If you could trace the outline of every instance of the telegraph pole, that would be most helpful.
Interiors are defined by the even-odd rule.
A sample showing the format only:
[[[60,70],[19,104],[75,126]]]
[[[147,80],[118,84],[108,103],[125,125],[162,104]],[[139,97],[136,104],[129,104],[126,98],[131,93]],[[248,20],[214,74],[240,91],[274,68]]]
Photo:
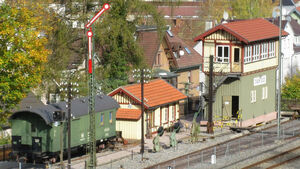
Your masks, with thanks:
[[[104,4],[102,8],[85,26],[88,30],[87,32],[88,42],[88,63],[89,83],[89,108],[90,122],[89,143],[89,149],[90,157],[89,161],[88,168],[93,169],[96,167],[96,141],[95,120],[95,110],[94,112],[95,106],[95,100],[94,79],[94,65],[93,67],[94,61],[93,62],[94,53],[93,38],[92,25],[102,14],[103,13],[110,8],[110,5],[106,3],[107,4]]]
[[[214,124],[212,119],[213,107],[213,55],[210,55],[209,66],[209,97],[208,114],[208,118],[207,129],[207,133],[212,134],[214,133],[213,128]]]
[[[68,92],[68,169],[71,169],[71,83],[69,79],[67,88]]]
[[[278,89],[277,102],[278,100],[277,107],[277,136],[279,140],[280,138],[280,124],[281,108],[281,59],[282,53],[281,55],[282,38],[282,0],[280,0],[280,9],[279,26],[279,45],[278,62]]]
[[[142,98],[141,105],[141,112],[142,110],[141,114],[142,112],[141,118],[142,116],[141,131],[141,148],[140,152],[142,156],[142,161],[143,161],[144,145],[144,69],[141,69],[141,100]]]

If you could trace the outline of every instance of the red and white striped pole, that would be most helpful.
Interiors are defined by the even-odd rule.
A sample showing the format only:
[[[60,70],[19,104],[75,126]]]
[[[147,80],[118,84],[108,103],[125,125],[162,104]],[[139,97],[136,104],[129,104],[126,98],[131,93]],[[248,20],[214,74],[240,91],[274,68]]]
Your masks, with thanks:
[[[92,46],[92,39],[93,33],[91,27],[89,31],[87,31],[88,41],[88,71],[91,75],[92,73],[92,49],[93,51]]]
[[[101,15],[103,13],[110,8],[110,5],[106,3],[107,4],[104,4],[101,10],[93,17],[89,23],[84,26],[88,29],[90,30],[87,31],[88,41],[88,58],[89,56],[88,64],[89,74],[92,74],[93,70],[92,72],[92,59],[93,55],[92,57],[93,50],[92,39],[93,33],[91,27],[92,25]]]

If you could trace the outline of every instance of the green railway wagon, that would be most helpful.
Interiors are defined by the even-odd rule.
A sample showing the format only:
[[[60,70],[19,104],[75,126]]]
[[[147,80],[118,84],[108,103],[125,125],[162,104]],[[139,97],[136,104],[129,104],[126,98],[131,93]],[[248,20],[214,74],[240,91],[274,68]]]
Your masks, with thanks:
[[[60,136],[62,130],[62,142],[64,151],[67,151],[68,139],[67,120],[61,123],[54,121],[55,117],[55,112],[65,112],[65,119],[67,119],[67,102],[58,103],[46,105],[39,108],[22,110],[13,113],[10,119],[12,126],[12,145],[13,153],[19,156],[23,156],[29,159],[44,159],[57,158],[61,148],[60,146],[61,142]],[[95,97],[95,117],[96,139],[98,144],[106,142],[116,137],[116,112],[119,107],[119,105],[114,99],[109,96],[103,95],[99,95]],[[71,147],[73,151],[85,151],[85,147],[89,141],[89,128],[88,101],[88,97],[71,100]]]

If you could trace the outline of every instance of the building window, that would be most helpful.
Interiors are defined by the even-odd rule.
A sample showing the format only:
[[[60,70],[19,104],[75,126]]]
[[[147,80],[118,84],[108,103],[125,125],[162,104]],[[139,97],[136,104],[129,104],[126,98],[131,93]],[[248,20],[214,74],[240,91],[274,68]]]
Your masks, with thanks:
[[[260,44],[257,44],[253,45],[253,61],[257,61],[261,58],[259,58],[260,54]]]
[[[188,83],[191,83],[192,81],[192,74],[190,70],[188,73]]]
[[[248,63],[251,62],[252,49],[250,45],[249,46],[245,46],[244,59],[244,63]]]
[[[112,112],[109,112],[109,122],[112,123]]]
[[[173,107],[173,120],[176,120],[176,104],[174,104]]]
[[[295,44],[299,44],[300,42],[300,36],[296,36],[295,39]]]
[[[256,90],[252,90],[250,94],[251,99],[251,103],[257,102],[256,101]]]
[[[104,125],[104,114],[102,112],[101,114],[100,117],[101,115],[100,120],[100,125]]]
[[[169,117],[169,108],[167,106],[165,109],[165,122],[168,122],[169,120],[168,121]]]
[[[268,90],[267,86],[265,87],[263,87],[262,90],[262,97],[263,101],[265,99],[267,99],[268,95]]]
[[[234,48],[234,62],[239,62],[240,60],[240,49],[238,48]]]
[[[268,56],[268,44],[269,43],[265,42],[261,44],[261,59],[266,59]]]
[[[228,63],[229,61],[229,46],[225,46],[221,45],[223,46],[217,46],[217,62],[224,63]]]
[[[161,56],[162,55],[158,54],[155,61],[155,65],[161,65]]]
[[[269,58],[274,57],[275,57],[275,42],[273,41],[274,42],[269,42]]]

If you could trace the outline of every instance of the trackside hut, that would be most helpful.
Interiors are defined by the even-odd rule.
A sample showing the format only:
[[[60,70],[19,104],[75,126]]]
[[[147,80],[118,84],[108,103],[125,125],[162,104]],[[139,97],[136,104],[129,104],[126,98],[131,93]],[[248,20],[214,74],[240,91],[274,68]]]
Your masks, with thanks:
[[[179,117],[179,101],[188,98],[174,87],[168,83],[164,80],[160,79],[156,79],[144,84],[144,107],[145,112],[144,117],[145,121],[144,132],[146,134],[148,128],[148,134],[152,134],[157,131],[158,127],[163,126],[164,128],[168,128],[178,121]],[[116,117],[116,131],[122,131],[122,137],[129,139],[141,139],[141,86],[142,85],[138,84],[131,85],[120,87],[108,94],[112,97],[120,104],[120,108],[117,112]]]
[[[248,126],[276,118],[275,107],[275,98],[276,70],[278,63],[278,46],[279,28],[273,24],[264,19],[259,18],[257,19],[238,21],[222,24],[215,27],[200,35],[193,40],[200,41],[204,43],[198,43],[202,49],[202,54],[204,57],[203,70],[208,76],[209,68],[209,56],[214,55],[214,65],[215,83],[214,88],[215,96],[215,100],[213,108],[213,114],[214,120],[224,119],[225,117],[230,118],[238,118],[238,113],[242,115],[242,126]],[[286,31],[282,31],[283,36],[289,35]],[[208,77],[207,75],[206,86],[208,86]]]

